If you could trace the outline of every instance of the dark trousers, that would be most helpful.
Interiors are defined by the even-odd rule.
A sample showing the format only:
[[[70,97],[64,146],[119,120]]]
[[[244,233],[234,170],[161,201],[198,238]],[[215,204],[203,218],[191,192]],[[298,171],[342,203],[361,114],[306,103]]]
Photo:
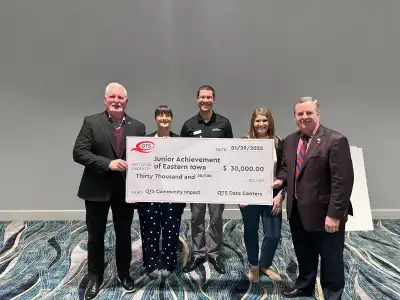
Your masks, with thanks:
[[[140,203],[138,209],[141,229],[141,233],[143,257],[144,266],[149,273],[157,269],[166,269],[169,271],[173,271],[177,262],[177,253],[179,242],[179,233],[181,222],[181,218],[185,205],[186,204],[174,203]],[[160,253],[160,237],[162,237],[161,248],[161,256]],[[159,259],[161,264],[159,266]]]
[[[325,231],[311,232],[305,230],[302,225],[296,202],[294,199],[291,215],[289,220],[294,248],[298,262],[299,273],[295,287],[308,292],[313,292],[315,288],[316,279],[319,260],[319,256],[321,256],[321,284],[325,299],[332,300],[341,299],[345,283],[343,254],[345,237],[345,224],[341,224],[338,232],[333,233],[329,233]]]
[[[95,279],[103,280],[104,266],[104,239],[108,213],[111,206],[114,227],[116,239],[116,262],[118,275],[121,277],[128,275],[132,256],[131,243],[131,226],[134,212],[133,205],[125,203],[125,196],[116,196],[111,198],[109,202],[105,202],[85,201],[86,211],[86,221],[88,233],[88,267],[89,277]]]
[[[248,205],[248,206],[240,208],[243,220],[244,228],[244,240],[249,263],[254,266],[258,266],[261,268],[269,268],[272,264],[273,258],[281,237],[282,214],[275,215],[271,213],[272,206],[268,205]],[[261,254],[259,259],[259,243],[258,234],[260,218],[262,222],[264,235],[261,246]]]

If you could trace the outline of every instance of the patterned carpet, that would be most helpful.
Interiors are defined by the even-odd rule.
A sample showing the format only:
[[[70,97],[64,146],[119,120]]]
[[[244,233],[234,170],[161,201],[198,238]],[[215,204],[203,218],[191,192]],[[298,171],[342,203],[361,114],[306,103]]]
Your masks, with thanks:
[[[0,299],[82,299],[87,282],[86,274],[87,264],[86,240],[87,236],[85,223],[80,221],[68,222],[15,222],[0,222]],[[263,276],[260,284],[250,285],[247,279],[247,261],[242,236],[243,229],[241,220],[226,220],[224,227],[225,248],[223,252],[227,267],[227,275],[220,275],[214,271],[213,267],[206,263],[199,269],[187,274],[176,272],[166,280],[151,281],[145,276],[141,261],[141,245],[138,221],[133,222],[132,231],[133,242],[132,246],[133,258],[131,269],[132,274],[136,280],[137,291],[133,294],[124,294],[116,279],[115,258],[113,254],[114,233],[110,222],[105,238],[106,246],[106,256],[105,287],[96,299],[257,299],[283,299],[280,294],[284,284],[275,285]],[[400,220],[385,221],[375,221],[375,232],[353,232],[347,234],[345,254],[346,284],[343,299],[400,299]],[[289,232],[288,223],[284,220],[283,229],[283,237],[274,260],[274,266],[284,277],[287,285],[295,279],[296,261]],[[182,224],[181,232],[182,248],[179,255],[180,268],[188,255],[188,245],[187,240],[190,235],[190,224],[186,219]],[[316,299],[323,299],[320,287],[316,286]]]

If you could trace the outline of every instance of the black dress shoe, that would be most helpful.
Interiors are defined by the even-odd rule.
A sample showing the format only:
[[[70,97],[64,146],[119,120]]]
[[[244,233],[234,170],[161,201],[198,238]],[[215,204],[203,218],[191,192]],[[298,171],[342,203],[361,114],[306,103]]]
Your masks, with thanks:
[[[85,291],[85,300],[90,300],[95,299],[95,298],[98,294],[102,286],[102,281],[98,280],[89,280],[88,284]]]
[[[214,267],[214,268],[217,272],[221,274],[225,274],[226,272],[224,264],[220,258],[218,256],[217,258],[209,257],[208,260]]]
[[[191,259],[186,265],[183,269],[183,272],[187,273],[192,271],[205,262],[205,258],[203,257],[192,257]]]
[[[283,291],[283,296],[287,298],[305,297],[311,297],[313,296],[313,292],[309,292],[294,288],[290,288]]]
[[[128,274],[127,276],[121,277],[118,276],[118,280],[121,284],[123,288],[126,292],[131,293],[135,291],[135,288],[134,281]]]

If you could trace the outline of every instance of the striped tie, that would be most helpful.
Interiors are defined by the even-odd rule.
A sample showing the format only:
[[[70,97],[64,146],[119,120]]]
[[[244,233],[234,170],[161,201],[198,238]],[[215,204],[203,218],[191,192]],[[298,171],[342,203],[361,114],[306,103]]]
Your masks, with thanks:
[[[299,174],[304,161],[305,155],[307,149],[307,145],[310,137],[306,135],[303,135],[301,138],[302,142],[299,149],[297,156],[296,169],[296,178]]]

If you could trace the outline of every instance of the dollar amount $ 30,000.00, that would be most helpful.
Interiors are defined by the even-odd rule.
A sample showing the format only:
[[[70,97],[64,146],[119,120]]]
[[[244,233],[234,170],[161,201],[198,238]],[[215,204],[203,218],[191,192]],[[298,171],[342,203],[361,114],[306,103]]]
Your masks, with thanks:
[[[240,166],[236,165],[224,165],[223,167],[223,171],[238,172],[264,172],[264,169],[266,169],[262,166],[256,166],[244,165]]]

